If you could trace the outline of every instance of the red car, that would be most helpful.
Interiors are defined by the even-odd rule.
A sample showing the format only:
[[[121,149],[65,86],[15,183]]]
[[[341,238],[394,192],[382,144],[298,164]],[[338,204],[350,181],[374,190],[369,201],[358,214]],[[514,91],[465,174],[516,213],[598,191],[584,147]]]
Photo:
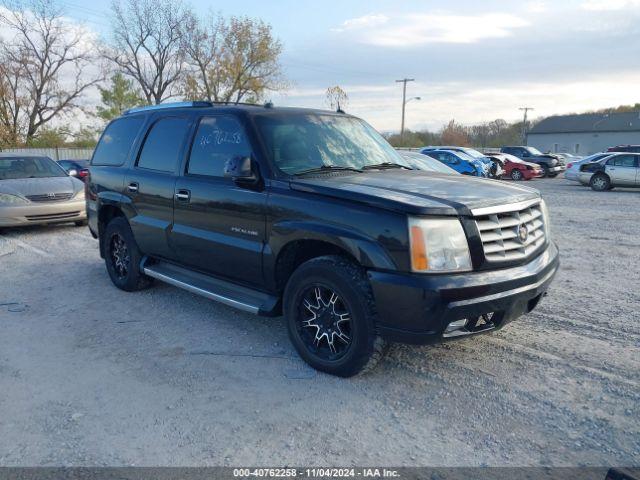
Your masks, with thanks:
[[[510,178],[517,181],[524,180],[530,180],[533,178],[538,178],[544,175],[542,168],[537,163],[526,162],[511,154],[500,153],[498,154],[487,154],[488,157],[497,161],[503,166],[503,178]]]

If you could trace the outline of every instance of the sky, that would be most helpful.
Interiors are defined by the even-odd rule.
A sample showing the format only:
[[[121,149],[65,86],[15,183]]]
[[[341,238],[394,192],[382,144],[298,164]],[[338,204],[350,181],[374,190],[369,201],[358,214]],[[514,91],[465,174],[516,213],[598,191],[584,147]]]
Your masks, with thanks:
[[[532,117],[576,112],[640,102],[640,0],[473,1],[465,0],[306,0],[237,0],[226,2],[191,0],[190,4],[203,16],[210,10],[225,14],[258,17],[269,23],[284,46],[281,62],[290,87],[285,91],[267,95],[275,104],[326,108],[325,93],[328,86],[340,85],[350,96],[346,111],[366,120],[379,130],[387,132],[400,130],[402,88],[397,79],[414,78],[407,88],[407,98],[421,97],[407,104],[406,121],[407,128],[436,130],[451,119],[468,125],[501,118],[511,122],[521,118],[519,107],[533,107]],[[61,0],[67,15],[84,23],[99,35],[108,35],[110,0],[74,1]]]

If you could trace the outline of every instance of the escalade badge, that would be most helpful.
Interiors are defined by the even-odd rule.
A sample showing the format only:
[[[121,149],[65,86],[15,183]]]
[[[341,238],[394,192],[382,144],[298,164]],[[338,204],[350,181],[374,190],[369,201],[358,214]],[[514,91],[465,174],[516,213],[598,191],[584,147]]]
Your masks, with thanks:
[[[528,230],[525,224],[521,224],[518,228],[518,237],[522,244],[523,243],[527,240],[528,236]]]

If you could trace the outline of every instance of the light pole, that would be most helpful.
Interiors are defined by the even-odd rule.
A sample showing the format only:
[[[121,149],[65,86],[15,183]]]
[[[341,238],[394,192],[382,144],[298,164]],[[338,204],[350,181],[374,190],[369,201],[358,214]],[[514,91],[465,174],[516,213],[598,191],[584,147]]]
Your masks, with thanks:
[[[518,109],[525,112],[524,113],[523,123],[522,130],[522,140],[524,145],[526,145],[527,141],[527,117],[528,111],[532,111],[535,109],[531,107],[522,107]]]
[[[405,118],[405,107],[408,102],[406,99],[406,90],[407,82],[412,82],[416,80],[414,79],[405,78],[400,80],[396,80],[396,83],[403,83],[403,98],[402,111],[401,134],[401,138],[402,138],[404,134]]]

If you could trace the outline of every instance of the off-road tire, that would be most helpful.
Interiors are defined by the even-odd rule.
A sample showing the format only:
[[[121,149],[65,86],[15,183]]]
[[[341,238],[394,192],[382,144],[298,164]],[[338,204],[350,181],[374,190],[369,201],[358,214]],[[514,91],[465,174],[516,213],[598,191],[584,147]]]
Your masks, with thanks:
[[[152,283],[151,279],[143,274],[140,269],[140,264],[143,256],[136,243],[129,224],[124,217],[116,217],[110,221],[105,230],[104,235],[105,262],[108,273],[114,285],[121,290],[132,292],[146,288]],[[127,248],[129,259],[126,275],[120,275],[117,270],[113,257],[113,243],[116,236],[123,241]]]
[[[589,184],[593,191],[608,191],[611,187],[610,180],[608,176],[604,174],[600,173],[595,173],[591,178]]]
[[[290,340],[299,354],[309,365],[318,370],[341,377],[349,377],[372,370],[383,357],[386,350],[386,342],[378,335],[376,323],[376,309],[371,286],[364,269],[348,259],[337,255],[331,255],[314,258],[304,263],[295,270],[288,281],[284,291],[283,308]],[[300,310],[304,292],[318,284],[325,285],[339,295],[350,313],[351,342],[344,356],[336,360],[327,360],[319,357],[308,347],[299,332]]]

